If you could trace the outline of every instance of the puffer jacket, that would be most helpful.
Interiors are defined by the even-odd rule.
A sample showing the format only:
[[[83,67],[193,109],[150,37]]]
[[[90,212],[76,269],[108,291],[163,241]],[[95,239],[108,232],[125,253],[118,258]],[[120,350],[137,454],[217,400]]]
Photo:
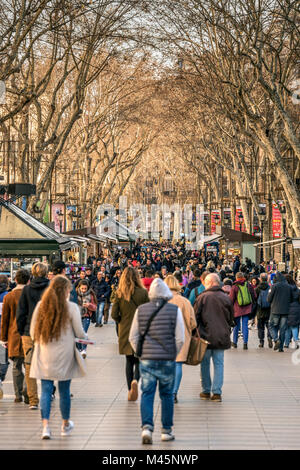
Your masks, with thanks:
[[[299,326],[300,324],[300,291],[296,285],[292,285],[291,292],[290,304],[288,316],[288,326],[293,327]]]

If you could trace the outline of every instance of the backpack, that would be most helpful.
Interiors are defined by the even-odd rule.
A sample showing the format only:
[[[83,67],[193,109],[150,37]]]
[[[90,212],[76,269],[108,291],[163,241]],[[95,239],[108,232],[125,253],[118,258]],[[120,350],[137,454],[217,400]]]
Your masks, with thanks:
[[[257,303],[258,305],[261,309],[265,309],[270,308],[270,304],[267,300],[268,294],[269,289],[264,289],[266,290],[260,290],[260,292]]]
[[[241,306],[246,306],[251,304],[252,303],[252,299],[251,294],[249,290],[248,285],[246,282],[242,287],[242,285],[238,285],[238,293],[237,297],[238,305]]]

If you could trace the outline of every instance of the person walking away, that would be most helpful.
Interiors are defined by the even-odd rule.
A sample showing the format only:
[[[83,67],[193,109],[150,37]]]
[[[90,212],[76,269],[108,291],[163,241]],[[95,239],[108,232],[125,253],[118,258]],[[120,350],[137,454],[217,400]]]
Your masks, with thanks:
[[[100,270],[97,274],[97,279],[92,283],[92,287],[93,291],[96,295],[97,302],[96,317],[96,322],[95,327],[101,327],[103,326],[102,321],[104,310],[106,300],[110,294],[111,290],[109,285],[105,280],[105,274],[103,274]]]
[[[87,333],[90,325],[92,315],[96,311],[97,307],[97,301],[96,296],[93,290],[89,286],[89,282],[86,280],[82,280],[79,284],[77,290],[78,304],[81,314],[82,325],[85,332]],[[77,347],[81,353],[83,358],[85,359],[87,354],[86,352],[87,348],[87,344],[78,344]]]
[[[183,317],[185,330],[185,337],[184,344],[182,348],[176,358],[176,366],[174,387],[173,392],[174,398],[174,402],[177,404],[178,400],[177,396],[182,378],[182,365],[187,359],[191,338],[192,332],[197,326],[194,310],[189,300],[185,298],[181,295],[181,287],[178,281],[174,275],[168,275],[164,282],[165,282],[171,291],[173,295],[172,299],[169,300],[169,303],[176,305],[180,308]]]
[[[287,326],[288,324],[288,329],[286,333],[285,340],[286,338],[286,344],[289,345],[292,336],[295,344],[295,349],[299,349],[299,337],[300,315],[300,291],[297,286],[291,275],[285,275],[287,281],[291,287],[290,302],[288,317]]]
[[[8,353],[7,349],[4,345],[0,345],[0,399],[4,398],[3,397],[3,388],[2,383],[4,382],[7,372],[9,366],[8,357]],[[7,276],[5,275],[0,275],[0,326],[1,324],[1,318],[4,298],[9,292],[9,281]]]
[[[129,333],[135,312],[139,305],[143,304],[149,301],[148,292],[143,286],[140,278],[135,268],[127,267],[122,273],[112,308],[111,317],[118,323],[119,355],[126,355],[126,375],[128,390],[128,401],[136,401],[138,397],[138,382],[140,377],[139,366],[139,359],[134,355],[134,351],[129,341]]]
[[[136,351],[141,335],[145,333],[148,324],[149,328],[144,340],[140,360],[141,384],[142,396],[141,400],[142,444],[152,444],[152,434],[154,430],[153,411],[154,399],[158,382],[162,411],[161,418],[162,424],[161,441],[170,441],[175,439],[172,429],[173,425],[174,403],[173,395],[176,369],[175,361],[184,343],[185,337],[184,324],[180,308],[176,305],[168,302],[174,296],[167,285],[160,279],[155,279],[151,285],[149,295],[150,302],[140,306],[135,313],[130,332],[129,340],[134,351]]]
[[[292,287],[288,283],[285,277],[282,273],[277,273],[274,278],[274,283],[269,291],[267,299],[271,306],[270,315],[270,331],[274,344],[274,350],[278,350],[280,352],[284,352],[283,347],[284,346],[285,334],[287,327],[288,316],[292,297],[291,294]]]
[[[107,324],[108,322],[109,315],[111,303],[110,301],[111,291],[112,293],[110,275],[108,274],[106,274],[105,279],[106,284],[107,282],[108,288],[108,294],[105,301],[104,312],[103,311],[104,320],[103,324]]]
[[[258,331],[259,347],[264,348],[265,329],[267,329],[267,336],[269,348],[273,348],[273,344],[269,326],[270,310],[270,304],[267,299],[270,287],[268,283],[268,274],[263,272],[260,276],[260,283],[256,289],[257,301],[257,325]]]
[[[71,379],[85,376],[84,364],[80,366],[76,359],[74,352],[75,346],[75,338],[87,339],[87,334],[83,331],[79,309],[76,304],[68,300],[72,287],[70,282],[66,277],[58,275],[51,282],[34,310],[30,327],[30,335],[34,342],[34,349],[29,377],[41,380],[41,414],[43,426],[42,439],[51,439],[51,433],[49,424],[51,409],[51,398],[54,381],[57,380],[60,398],[60,408],[62,419],[61,436],[69,436],[75,424],[70,420],[70,412],[71,404],[70,389]]]
[[[22,340],[17,328],[16,313],[19,300],[22,293],[22,289],[29,283],[30,275],[28,271],[24,269],[21,269],[17,271],[15,278],[17,286],[5,296],[3,304],[1,323],[1,341],[7,344],[8,352],[8,356],[13,363],[13,369],[12,373],[15,396],[15,403],[22,402],[24,397],[24,403],[29,404],[29,399],[27,394],[26,383],[24,379],[23,366],[24,368],[24,354],[22,346]]]
[[[46,264],[38,262],[33,265],[32,270],[32,279],[29,285],[28,285],[23,288],[17,308],[16,318],[18,331],[22,338],[22,344],[24,352],[25,376],[28,398],[29,396],[29,406],[31,410],[37,410],[39,401],[38,396],[37,384],[35,379],[30,377],[30,368],[33,349],[33,342],[30,336],[30,326],[33,312],[43,293],[49,284],[49,280],[47,279],[48,267]]]
[[[252,310],[252,303],[255,303],[256,297],[253,287],[246,280],[242,272],[238,272],[236,275],[236,280],[233,284],[231,291],[229,295],[234,307],[234,314],[236,325],[233,330],[233,338],[232,347],[237,348],[238,339],[238,335],[240,328],[240,324],[242,320],[242,329],[244,345],[243,349],[246,350],[248,349],[248,324],[249,316]]]
[[[205,290],[198,297],[194,306],[198,329],[201,337],[209,342],[208,346],[201,364],[202,390],[199,397],[204,400],[210,400],[218,402],[222,401],[222,390],[224,379],[224,350],[230,349],[231,343],[230,337],[231,333],[231,328],[234,324],[234,316],[233,305],[230,297],[222,290],[219,277],[216,273],[211,273],[204,279]],[[214,366],[214,376],[211,381],[210,367],[212,362]]]

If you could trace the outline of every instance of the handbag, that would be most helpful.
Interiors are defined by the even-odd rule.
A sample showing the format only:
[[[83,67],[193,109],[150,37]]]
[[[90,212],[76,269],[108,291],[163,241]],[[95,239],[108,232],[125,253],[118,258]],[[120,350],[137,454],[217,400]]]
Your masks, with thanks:
[[[196,329],[196,335],[192,336],[187,357],[185,364],[190,365],[199,365],[202,361],[209,343],[208,341],[201,338],[198,329]]]

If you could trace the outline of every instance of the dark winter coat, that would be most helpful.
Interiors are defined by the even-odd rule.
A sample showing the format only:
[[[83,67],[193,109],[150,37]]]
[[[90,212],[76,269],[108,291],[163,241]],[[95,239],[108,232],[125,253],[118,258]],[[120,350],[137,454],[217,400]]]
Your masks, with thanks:
[[[30,336],[30,325],[33,312],[37,304],[40,300],[44,291],[49,285],[49,280],[46,278],[42,278],[34,278],[30,283],[23,288],[22,292],[17,309],[17,312],[16,316],[18,331],[21,336]]]
[[[99,282],[98,278],[92,283],[92,288],[96,295],[97,300],[98,304],[100,302],[105,302],[105,300],[109,298],[111,293],[111,289],[108,283],[103,279]]]
[[[137,307],[142,304],[149,302],[148,292],[145,288],[136,287],[134,291],[133,295],[130,301],[127,301],[123,298],[119,298],[116,294],[112,309],[111,315],[114,321],[118,322],[119,348],[119,354],[124,355],[133,355],[134,352],[129,342],[129,335],[131,326]]]
[[[257,319],[268,319],[270,316],[270,307],[266,308],[261,308],[258,304],[257,309]],[[268,282],[267,282],[262,281],[256,289],[257,300],[258,302],[259,295],[261,291],[269,290],[270,288]]]
[[[200,336],[210,342],[208,349],[220,349],[222,350],[231,348],[231,341],[230,339],[231,329],[234,325],[233,310],[233,305],[229,297],[220,287],[216,286],[202,292],[197,298],[194,307],[196,318]]]
[[[293,327],[299,326],[300,324],[300,301],[299,294],[300,296],[300,291],[296,285],[292,285],[291,288],[291,294],[289,311],[288,316],[288,326]]]
[[[277,273],[275,276],[275,282],[272,287],[268,295],[268,301],[271,305],[271,315],[285,315],[285,316],[289,314],[290,303],[291,299],[291,291],[292,287],[288,283],[286,279],[283,274]]]

